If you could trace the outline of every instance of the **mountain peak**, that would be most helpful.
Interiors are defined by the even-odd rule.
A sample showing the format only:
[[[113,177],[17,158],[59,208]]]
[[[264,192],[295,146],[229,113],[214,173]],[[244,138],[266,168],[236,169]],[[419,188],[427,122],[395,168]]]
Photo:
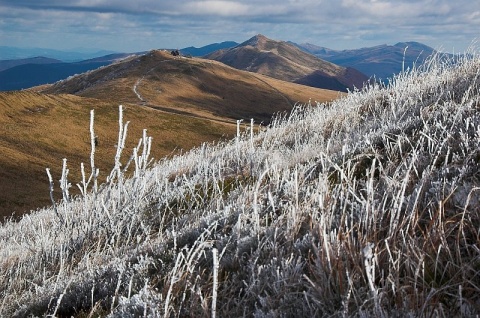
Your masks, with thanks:
[[[264,41],[271,40],[265,36],[261,34],[258,34],[256,35],[249,40],[262,41]]]
[[[296,46],[290,43],[283,41],[272,40],[260,34],[259,34],[231,49],[222,51],[218,51],[206,56],[206,58],[211,58],[238,69],[259,73],[273,78],[302,84],[314,87],[345,91],[349,88],[358,87],[362,87],[364,82],[368,79],[365,75],[351,71],[339,66],[316,57],[311,54],[302,51]]]
[[[248,40],[240,44],[242,46],[250,46],[258,48],[260,48],[264,47],[267,42],[274,42],[274,41],[261,34],[258,34]]]
[[[408,41],[410,42],[400,42],[395,44],[394,47],[405,49],[407,47],[410,49],[418,50],[420,51],[422,50],[428,53],[429,54],[433,53],[434,49],[429,46],[426,45],[418,42],[412,41]]]

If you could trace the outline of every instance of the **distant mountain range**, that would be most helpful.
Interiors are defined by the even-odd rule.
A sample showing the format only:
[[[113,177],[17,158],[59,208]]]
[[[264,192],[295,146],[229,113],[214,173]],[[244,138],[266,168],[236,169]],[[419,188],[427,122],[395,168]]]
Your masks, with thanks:
[[[421,65],[427,58],[433,54],[441,54],[448,57],[452,56],[451,54],[441,53],[430,47],[421,43],[412,41],[408,42],[400,42],[393,45],[381,45],[348,50],[335,50],[309,43],[298,44],[290,41],[288,43],[296,46],[305,52],[312,54],[319,58],[344,67],[350,67],[355,69],[370,77],[374,76],[378,79],[386,80],[396,74],[401,73],[403,66],[405,69]],[[194,56],[202,56],[210,54],[218,50],[232,49],[239,44],[235,42],[222,42],[198,48],[190,48],[182,49],[181,51]]]
[[[4,60],[0,61],[0,91],[17,90],[29,88],[35,86],[58,81],[73,75],[83,73],[112,63],[129,55],[130,54],[118,53],[83,61],[69,63],[50,58],[40,57],[16,60]]]
[[[20,65],[31,64],[48,64],[63,63],[62,61],[55,59],[44,57],[39,56],[39,57],[28,58],[24,59],[0,60],[0,72],[7,69],[15,67]]]
[[[110,54],[118,53],[118,52],[107,50],[96,50],[80,49],[68,51],[57,50],[53,49],[41,48],[22,48],[6,46],[0,46],[0,60],[25,59],[41,56],[59,60],[63,62],[76,62]]]
[[[179,50],[184,56],[201,56],[221,61],[231,66],[310,86],[341,90],[359,85],[366,79],[359,74],[385,80],[402,71],[402,67],[406,68],[421,64],[427,57],[437,52],[432,48],[417,42],[401,42],[394,45],[382,45],[350,50],[334,50],[308,43],[298,44],[292,42],[274,41],[259,35],[241,44],[231,41],[210,44],[202,47],[187,47]],[[1,46],[0,51],[0,58],[11,57],[23,57],[0,60],[0,91],[17,90],[53,82],[107,65],[130,54],[125,53],[110,54],[106,51],[75,53],[44,49],[23,49]],[[66,62],[83,56],[89,56],[89,59],[75,62]],[[32,57],[24,58],[34,53],[40,54]]]
[[[227,49],[238,45],[238,43],[233,41],[225,41],[225,42],[210,44],[199,48],[193,47],[189,47],[181,49],[180,52],[185,55],[189,55],[197,57],[203,56],[211,53],[215,51],[223,49]]]
[[[406,68],[422,64],[426,58],[437,52],[434,49],[426,45],[416,42],[401,42],[394,45],[382,45],[350,50],[334,50],[308,43],[304,44],[294,44],[299,48],[320,58],[345,67],[352,67],[356,69],[370,77],[375,76],[376,78],[385,80],[402,71],[402,67]]]
[[[205,56],[205,58],[213,59],[239,69],[258,73],[279,79],[309,86],[335,90],[340,91],[345,91],[354,87],[361,88],[368,79],[365,75],[352,68],[339,66],[314,56],[301,50],[293,44],[282,41],[276,41],[259,34],[244,42],[232,48],[220,50],[216,51]]]

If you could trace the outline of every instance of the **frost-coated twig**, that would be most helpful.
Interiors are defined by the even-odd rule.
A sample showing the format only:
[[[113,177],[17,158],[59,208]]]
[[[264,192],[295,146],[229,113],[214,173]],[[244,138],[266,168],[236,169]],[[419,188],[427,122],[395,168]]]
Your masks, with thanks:
[[[122,279],[124,272],[124,267],[122,266],[118,275],[117,285],[115,291],[112,301],[110,310],[113,311],[113,310],[115,306],[116,299],[118,296],[118,295],[122,281]]]
[[[71,280],[70,280],[65,287],[64,291],[60,294],[57,300],[56,306],[52,315],[52,317],[56,317],[57,311],[59,310],[62,300],[68,289],[71,283]]]
[[[213,248],[212,250],[213,262],[213,281],[212,300],[212,304],[211,308],[212,312],[211,317],[214,318],[216,317],[217,295],[218,283],[218,270],[219,266],[218,261],[218,252],[217,248]]]
[[[97,140],[97,136],[95,135],[94,126],[94,112],[93,108],[90,112],[90,134],[91,152],[90,156],[91,172],[91,176],[93,179],[93,189],[95,194],[98,190],[98,186],[97,181],[98,173],[97,169],[95,165],[95,153]]]
[[[72,185],[68,183],[68,175],[69,171],[67,167],[67,159],[65,158],[63,159],[62,172],[62,176],[60,180],[60,189],[61,187],[64,202],[70,202],[69,189]]]
[[[123,107],[121,104],[119,107],[119,121],[118,119],[119,128],[117,146],[115,158],[114,167],[108,179],[111,183],[115,177],[119,180],[120,184],[122,179],[121,161],[121,157],[125,144],[127,133],[129,121],[123,124]]]
[[[253,139],[254,135],[254,120],[252,117],[250,125],[250,143],[253,150],[254,147]]]
[[[52,203],[52,207],[54,211],[56,216],[57,216],[61,223],[62,224],[64,224],[64,220],[63,218],[58,212],[57,206],[55,201],[53,193],[54,191],[54,185],[52,176],[49,168],[46,168],[46,171],[48,176],[49,182],[50,198]]]
[[[236,131],[236,135],[237,143],[240,139],[240,125],[243,120],[237,120],[236,123],[237,130]]]
[[[373,252],[374,244],[372,243],[367,243],[367,244],[363,249],[364,263],[367,277],[369,285],[371,291],[375,296],[375,298],[378,294],[377,288],[376,290],[375,285],[375,271],[374,256]]]

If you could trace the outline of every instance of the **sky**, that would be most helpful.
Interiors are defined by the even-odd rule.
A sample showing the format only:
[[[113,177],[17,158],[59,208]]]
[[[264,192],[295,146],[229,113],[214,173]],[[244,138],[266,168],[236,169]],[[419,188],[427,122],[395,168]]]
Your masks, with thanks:
[[[182,48],[192,46],[200,47],[208,44],[226,41],[242,42],[257,34],[262,34],[272,39],[313,44],[333,49],[349,49],[401,42],[417,41],[446,52],[463,52],[474,44],[480,28],[480,1],[475,0],[271,0],[55,0],[0,0],[0,46],[37,47],[64,50],[83,48],[102,49],[123,52],[135,52],[158,48]]]

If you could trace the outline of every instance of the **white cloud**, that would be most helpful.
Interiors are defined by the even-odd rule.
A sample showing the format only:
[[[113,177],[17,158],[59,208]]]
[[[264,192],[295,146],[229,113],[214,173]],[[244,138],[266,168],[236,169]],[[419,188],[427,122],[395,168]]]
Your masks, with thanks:
[[[334,48],[350,48],[402,41],[417,40],[433,46],[440,45],[448,49],[453,46],[468,46],[480,27],[480,3],[476,1],[458,0],[454,2],[445,0],[237,0],[138,0],[134,1],[110,0],[0,0],[0,20],[2,24],[1,46],[24,41],[43,41],[45,45],[54,46],[55,36],[48,39],[46,33],[58,33],[57,38],[62,38],[62,44],[72,43],[81,37],[90,38],[92,42],[106,44],[117,49],[123,46],[131,50],[140,46],[166,46],[179,47],[193,45],[198,46],[225,40],[243,41],[259,32],[276,39],[313,43]]]
[[[187,14],[196,15],[207,15],[230,16],[241,16],[248,15],[252,9],[248,4],[244,4],[239,2],[231,1],[190,1],[181,6],[182,11]]]

